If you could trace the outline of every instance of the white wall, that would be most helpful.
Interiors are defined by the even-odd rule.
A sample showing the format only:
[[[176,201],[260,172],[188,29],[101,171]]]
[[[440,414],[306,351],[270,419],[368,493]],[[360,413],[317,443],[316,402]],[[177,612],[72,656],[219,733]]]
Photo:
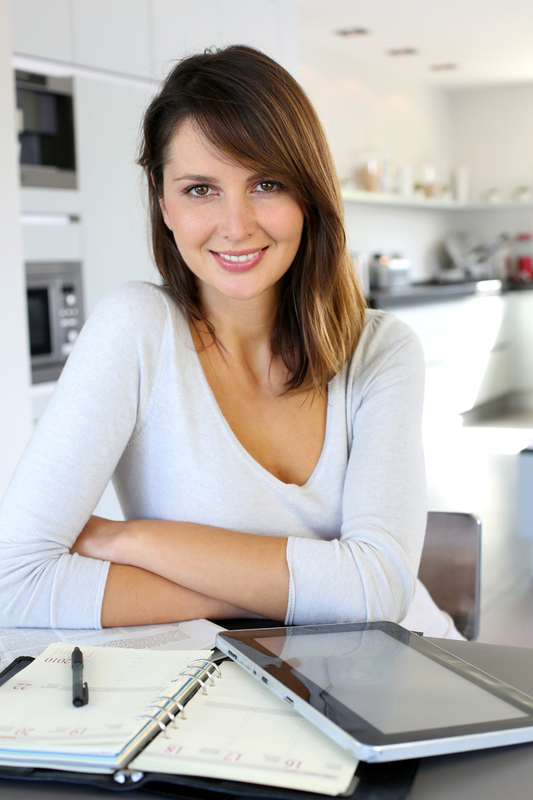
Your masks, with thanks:
[[[487,191],[494,187],[499,188],[505,201],[511,199],[516,188],[524,184],[533,189],[533,82],[517,85],[510,85],[458,90],[448,93],[449,105],[454,134],[454,146],[457,159],[470,165],[472,170],[472,198],[478,202]]]
[[[20,230],[19,226],[18,175],[16,150],[14,89],[11,62],[10,0],[0,0],[0,107],[2,111],[2,122],[0,129],[0,370],[0,498],[4,492],[13,470],[30,435],[30,413],[28,393],[30,378],[25,288]]]
[[[471,173],[470,200],[478,203],[493,186],[500,189],[503,200],[511,200],[518,186],[527,185],[533,190],[533,83],[465,89],[444,90],[401,78],[390,69],[378,70],[353,61],[343,61],[342,53],[332,58],[332,52],[307,51],[302,43],[301,82],[317,108],[327,133],[341,179],[352,176],[359,159],[367,152],[395,156],[403,163],[411,164],[413,179],[417,180],[417,165],[431,161],[437,166],[439,183],[450,182],[450,171],[459,164],[469,165]],[[399,252],[412,260],[412,278],[418,282],[432,277],[438,268],[439,243],[450,230],[464,230],[483,241],[491,240],[503,231],[512,234],[533,230],[532,208],[502,209],[466,213],[352,204],[346,205],[346,226],[351,247],[369,252]]]
[[[454,162],[454,133],[449,112],[449,97],[443,90],[399,77],[392,69],[370,69],[363,64],[345,60],[342,55],[315,49],[308,51],[301,41],[301,82],[317,110],[326,131],[341,180],[355,177],[356,168],[365,154],[374,153],[379,156],[394,157],[400,165],[410,168],[412,182],[418,182],[424,162],[436,166],[438,184],[450,184],[450,175]],[[412,280],[421,281],[432,276],[438,269],[438,243],[454,224],[446,214],[430,210],[353,204],[346,203],[346,225],[349,244],[352,249],[373,253],[399,253],[412,260]]]
[[[332,58],[330,52],[308,51],[301,45],[301,68],[300,73],[302,84],[315,105],[325,127],[341,179],[351,176],[360,156],[371,149],[385,155],[397,156],[402,162],[412,164],[415,180],[417,168],[422,162],[431,161],[438,167],[441,181],[448,181],[453,159],[453,133],[450,121],[447,94],[440,89],[400,78],[394,71],[372,69],[351,60],[344,60],[341,54]]]

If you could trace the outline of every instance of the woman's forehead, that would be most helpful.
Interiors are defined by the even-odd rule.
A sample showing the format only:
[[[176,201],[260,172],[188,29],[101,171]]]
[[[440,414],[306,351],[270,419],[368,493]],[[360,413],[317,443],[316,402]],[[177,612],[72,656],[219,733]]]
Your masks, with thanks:
[[[210,176],[204,172],[223,170],[225,173],[229,169],[241,171],[248,174],[262,174],[265,170],[254,165],[241,163],[236,158],[220,149],[208,139],[199,126],[189,119],[185,119],[170,138],[167,151],[166,166],[181,169],[185,169],[199,175],[198,170],[201,166],[201,173],[205,178]]]

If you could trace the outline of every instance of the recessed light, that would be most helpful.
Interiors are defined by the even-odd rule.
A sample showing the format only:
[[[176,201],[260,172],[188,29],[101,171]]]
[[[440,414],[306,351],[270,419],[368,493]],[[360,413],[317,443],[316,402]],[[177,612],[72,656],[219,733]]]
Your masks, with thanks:
[[[359,27],[355,27],[353,28],[347,28],[336,30],[334,34],[344,37],[353,37],[369,35],[371,30],[365,28]]]
[[[402,48],[392,49],[388,51],[388,54],[394,57],[412,56],[417,55],[419,51],[417,49],[409,47]]]
[[[439,72],[452,71],[458,69],[458,64],[450,63],[444,63],[442,64],[435,64],[428,67],[433,71]]]

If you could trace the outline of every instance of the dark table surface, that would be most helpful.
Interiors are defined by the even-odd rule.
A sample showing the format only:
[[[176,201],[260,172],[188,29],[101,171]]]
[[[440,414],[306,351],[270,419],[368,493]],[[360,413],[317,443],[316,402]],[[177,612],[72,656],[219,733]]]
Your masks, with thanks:
[[[410,796],[410,800],[505,800],[533,800],[533,744],[526,744],[461,754],[422,759]],[[533,694],[533,649],[438,639],[429,639],[448,651],[528,694]],[[0,779],[0,800],[79,800],[83,798],[97,800],[115,795],[104,789],[69,784],[49,783],[32,783],[25,781]],[[132,800],[154,798],[154,794],[139,790],[132,794],[126,793]]]

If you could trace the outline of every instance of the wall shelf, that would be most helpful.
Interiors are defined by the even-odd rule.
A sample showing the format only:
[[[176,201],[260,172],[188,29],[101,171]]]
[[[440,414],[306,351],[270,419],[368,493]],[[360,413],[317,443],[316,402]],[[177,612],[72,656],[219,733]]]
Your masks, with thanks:
[[[345,203],[352,203],[370,205],[395,206],[407,208],[446,211],[507,211],[524,210],[533,211],[533,202],[512,201],[495,203],[486,202],[478,203],[459,203],[455,201],[444,201],[439,199],[407,197],[401,195],[353,190],[342,190],[342,197]]]

